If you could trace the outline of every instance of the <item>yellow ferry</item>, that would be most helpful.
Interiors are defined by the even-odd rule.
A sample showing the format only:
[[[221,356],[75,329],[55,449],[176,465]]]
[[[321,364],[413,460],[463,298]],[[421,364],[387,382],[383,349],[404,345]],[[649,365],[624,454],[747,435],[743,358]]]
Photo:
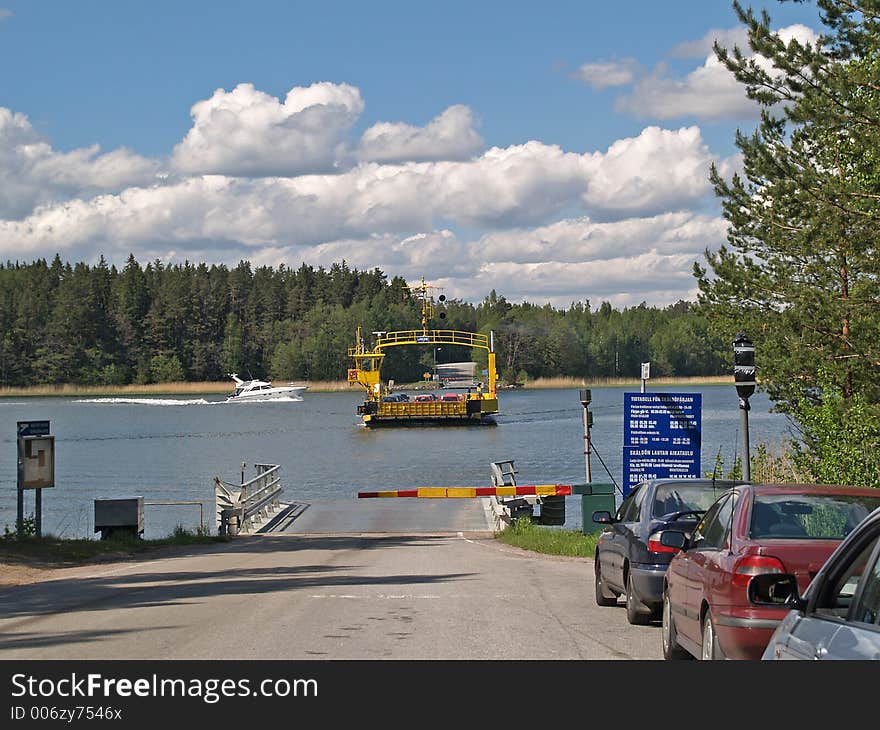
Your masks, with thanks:
[[[365,343],[359,326],[356,333],[356,345],[348,349],[348,356],[354,360],[354,367],[348,370],[348,383],[360,385],[365,390],[365,399],[357,410],[366,426],[414,424],[474,424],[495,423],[491,416],[498,412],[496,364],[494,346],[494,333],[485,334],[445,329],[429,329],[428,324],[434,313],[433,297],[429,294],[432,288],[422,278],[421,285],[411,288],[422,301],[421,329],[411,330],[374,332],[375,340],[371,347]],[[453,398],[450,394],[434,399],[405,400],[392,393],[388,383],[382,382],[380,373],[382,361],[388,348],[401,346],[434,347],[444,345],[460,346],[485,350],[488,356],[486,381],[476,382],[463,393]]]

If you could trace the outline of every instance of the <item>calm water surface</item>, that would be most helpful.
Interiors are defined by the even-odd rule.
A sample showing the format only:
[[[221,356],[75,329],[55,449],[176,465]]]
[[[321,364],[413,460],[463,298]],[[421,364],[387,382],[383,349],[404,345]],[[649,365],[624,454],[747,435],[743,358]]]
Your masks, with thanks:
[[[582,413],[578,390],[502,391],[496,427],[428,427],[365,429],[355,411],[361,399],[358,392],[306,393],[302,401],[227,403],[218,397],[117,399],[44,398],[0,401],[0,528],[14,525],[16,508],[16,421],[49,419],[56,442],[56,488],[43,491],[43,531],[69,537],[93,537],[93,502],[94,498],[142,495],[146,501],[203,500],[205,522],[213,529],[214,511],[213,475],[238,483],[241,461],[247,462],[246,479],[254,475],[252,463],[280,463],[287,500],[356,499],[357,491],[425,486],[489,486],[489,462],[514,458],[520,484],[584,482],[585,478]],[[693,388],[655,388],[654,392],[702,392],[702,471],[711,471],[717,453],[730,465],[738,448],[739,403],[732,385]],[[622,483],[623,393],[633,388],[593,388],[593,481]],[[751,399],[750,434],[753,449],[759,443],[777,444],[790,435],[785,417],[770,412],[766,395],[758,393]],[[147,506],[145,537],[164,537],[178,524],[194,529],[199,523],[199,507]],[[580,498],[568,498],[566,527],[581,528]],[[33,494],[27,492],[25,513],[33,512]]]

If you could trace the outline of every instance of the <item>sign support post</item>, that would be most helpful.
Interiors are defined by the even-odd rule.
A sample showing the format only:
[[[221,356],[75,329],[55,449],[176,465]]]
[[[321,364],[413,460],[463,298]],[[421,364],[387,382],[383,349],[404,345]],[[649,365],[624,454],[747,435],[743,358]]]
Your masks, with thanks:
[[[580,389],[580,398],[583,408],[584,439],[585,443],[584,453],[585,457],[585,464],[586,482],[591,484],[591,445],[590,428],[592,424],[592,415],[589,411],[589,405],[591,401],[591,389]]]
[[[23,535],[24,522],[24,491],[19,486],[17,489],[17,505],[16,532],[19,538]]]

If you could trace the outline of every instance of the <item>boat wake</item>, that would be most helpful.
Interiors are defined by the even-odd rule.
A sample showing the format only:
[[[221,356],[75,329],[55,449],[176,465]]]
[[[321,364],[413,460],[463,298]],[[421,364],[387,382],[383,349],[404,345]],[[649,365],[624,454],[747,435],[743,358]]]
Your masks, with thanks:
[[[209,405],[213,403],[204,399],[178,399],[156,398],[124,398],[110,397],[106,398],[81,399],[74,401],[80,403],[117,404],[127,404],[159,406]]]
[[[262,398],[251,396],[245,399],[235,398],[224,402],[240,404],[255,403],[265,403],[280,402],[284,403],[297,402],[302,402],[304,399],[300,397],[290,396],[269,396]]]

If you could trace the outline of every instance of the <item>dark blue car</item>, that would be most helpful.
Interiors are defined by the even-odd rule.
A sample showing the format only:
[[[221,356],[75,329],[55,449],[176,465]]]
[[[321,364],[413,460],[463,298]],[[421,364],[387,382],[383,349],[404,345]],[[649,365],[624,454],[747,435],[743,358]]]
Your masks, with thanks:
[[[634,487],[623,501],[614,517],[607,511],[593,512],[593,522],[606,525],[598,540],[595,557],[595,592],[597,604],[601,606],[614,606],[620,595],[625,595],[628,621],[633,624],[645,624],[659,617],[662,606],[663,580],[667,567],[676,550],[660,544],[659,533],[666,529],[675,529],[689,534],[707,509],[725,490],[743,482],[712,479],[655,479],[642,482]]]

